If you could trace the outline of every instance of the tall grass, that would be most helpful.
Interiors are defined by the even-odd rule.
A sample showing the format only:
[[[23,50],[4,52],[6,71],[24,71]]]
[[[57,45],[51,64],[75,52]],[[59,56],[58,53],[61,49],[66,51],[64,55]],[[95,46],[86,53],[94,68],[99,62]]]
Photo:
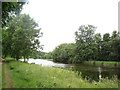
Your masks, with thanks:
[[[15,88],[118,88],[118,82],[117,77],[113,77],[113,78],[109,80],[108,78],[101,79],[99,82],[94,81],[90,83],[90,82],[85,79],[82,78],[80,74],[78,77],[78,74],[72,71],[67,70],[58,68],[50,67],[45,67],[38,65],[33,64],[29,64],[18,61],[12,61],[8,63],[8,68],[11,74],[12,83],[12,87]]]
[[[84,62],[95,63],[93,62],[97,63],[101,63],[110,64],[120,64],[120,62],[110,61],[95,61],[91,60],[93,61],[86,61]]]
[[[102,66],[110,68],[118,67],[119,69],[120,65],[120,62],[110,61],[94,61],[90,60],[92,61],[84,61],[85,64],[93,64],[98,66]]]

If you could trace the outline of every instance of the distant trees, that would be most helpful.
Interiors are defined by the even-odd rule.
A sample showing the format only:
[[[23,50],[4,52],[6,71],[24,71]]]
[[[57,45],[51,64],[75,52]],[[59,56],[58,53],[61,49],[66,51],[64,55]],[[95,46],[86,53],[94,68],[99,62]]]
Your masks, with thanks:
[[[120,39],[118,38],[114,38],[112,41],[112,46],[111,50],[112,48],[111,56],[112,60],[116,60],[120,61]]]
[[[39,59],[53,59],[53,52],[46,52],[34,50],[31,54],[30,57],[30,58]]]
[[[111,37],[109,33],[105,33],[102,38],[100,33],[95,34],[96,27],[92,25],[81,25],[79,28],[79,30],[75,32],[75,34],[76,38],[75,36],[76,43],[69,44],[65,43],[67,44],[62,44],[55,48],[55,50],[53,52],[53,57],[54,61],[71,63],[75,63],[82,62],[88,60],[94,60],[111,61],[119,61],[120,59],[120,42],[119,33],[117,31],[113,31],[112,36],[111,34]]]
[[[45,59],[45,55],[46,53],[42,51],[33,50],[30,56],[30,58],[39,59]]]
[[[75,51],[74,53],[75,47],[76,47],[74,43],[65,43],[63,44],[62,44],[55,48],[55,50],[53,50],[53,60],[59,62],[71,62],[73,61],[69,59],[73,57],[74,57]]]
[[[28,15],[24,14],[20,14],[20,15],[13,17],[13,19],[7,24],[7,28],[2,30],[3,34],[2,47],[3,45],[3,55],[5,58],[8,54],[9,55],[12,57],[16,58],[18,60],[20,57],[29,58],[30,55],[32,51],[37,50],[39,47],[40,49],[40,43],[38,39],[41,35],[40,30],[40,28],[38,28],[38,24]]]
[[[79,31],[78,31],[75,33],[76,37],[76,44],[77,46],[76,51],[77,59],[81,60],[80,61],[84,60],[82,61],[87,60],[105,60],[109,61],[114,60],[119,60],[120,58],[116,58],[119,57],[119,56],[118,52],[116,55],[115,51],[119,52],[119,39],[120,41],[118,34],[118,32],[117,31],[113,31],[112,35],[111,37],[109,33],[105,33],[103,36],[103,38],[102,38],[100,33],[95,34],[94,32],[95,32],[96,27],[95,27],[92,25],[86,25],[88,26],[83,25],[81,26],[80,27]],[[115,43],[117,43],[117,45],[116,45],[117,47],[115,47]]]
[[[49,53],[45,53],[43,57],[43,59],[53,59],[53,52],[47,52]]]
[[[101,47],[102,41],[102,37],[100,33],[96,33],[98,34],[95,34],[93,40],[94,38],[94,44],[95,50],[93,56],[94,54],[94,60],[100,60],[101,58]]]

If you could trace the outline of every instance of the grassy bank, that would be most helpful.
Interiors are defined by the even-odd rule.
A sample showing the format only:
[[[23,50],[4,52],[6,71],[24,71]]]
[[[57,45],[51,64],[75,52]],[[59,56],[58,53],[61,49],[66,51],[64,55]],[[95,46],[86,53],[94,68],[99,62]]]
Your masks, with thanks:
[[[85,64],[89,64],[100,65],[107,67],[120,67],[120,62],[110,61],[84,61]]]
[[[102,79],[98,82],[93,81],[92,83],[89,82],[81,77],[81,75],[78,76],[78,74],[72,71],[62,69],[58,68],[50,67],[43,67],[39,65],[31,64],[24,63],[19,61],[11,61],[7,63],[8,68],[11,74],[12,86],[14,88],[117,88],[118,86],[118,82],[117,77],[113,77],[113,78],[109,80],[108,78]]]

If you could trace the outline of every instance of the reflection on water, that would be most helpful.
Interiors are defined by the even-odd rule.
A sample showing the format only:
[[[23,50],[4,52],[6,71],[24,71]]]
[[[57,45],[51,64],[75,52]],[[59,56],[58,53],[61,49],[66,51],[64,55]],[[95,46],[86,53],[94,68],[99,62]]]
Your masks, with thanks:
[[[99,79],[104,78],[106,77],[111,78],[115,75],[118,75],[118,69],[116,68],[108,68],[102,67],[98,66],[100,67],[97,66],[84,64],[69,64],[57,63],[52,61],[41,59],[30,59],[26,62],[30,63],[28,64],[33,63],[38,64],[44,66],[48,66],[49,67],[50,66],[63,68],[71,70],[77,72],[79,75],[79,72],[82,72],[82,77],[85,78],[89,79],[90,80],[94,80],[99,81]],[[20,61],[25,61],[22,59],[20,59]]]
[[[101,76],[102,68],[100,67],[98,67],[99,77],[100,80],[102,76],[102,74]]]

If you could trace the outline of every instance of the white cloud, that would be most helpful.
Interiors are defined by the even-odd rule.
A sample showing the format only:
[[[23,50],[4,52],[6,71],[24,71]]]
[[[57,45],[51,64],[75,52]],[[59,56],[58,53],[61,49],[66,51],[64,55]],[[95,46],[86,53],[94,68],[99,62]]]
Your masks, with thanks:
[[[35,19],[39,24],[44,34],[42,38],[39,40],[41,40],[41,44],[44,44],[44,51],[51,51],[58,45],[62,43],[69,43],[74,42],[74,32],[78,29],[80,25],[89,24],[90,24],[94,25],[98,27],[96,32],[99,33],[105,33],[109,32],[110,34],[113,30],[117,30],[118,28],[118,1],[120,0],[29,0],[30,2],[29,4],[25,6],[23,12],[28,13],[32,16],[30,17],[34,17]]]

